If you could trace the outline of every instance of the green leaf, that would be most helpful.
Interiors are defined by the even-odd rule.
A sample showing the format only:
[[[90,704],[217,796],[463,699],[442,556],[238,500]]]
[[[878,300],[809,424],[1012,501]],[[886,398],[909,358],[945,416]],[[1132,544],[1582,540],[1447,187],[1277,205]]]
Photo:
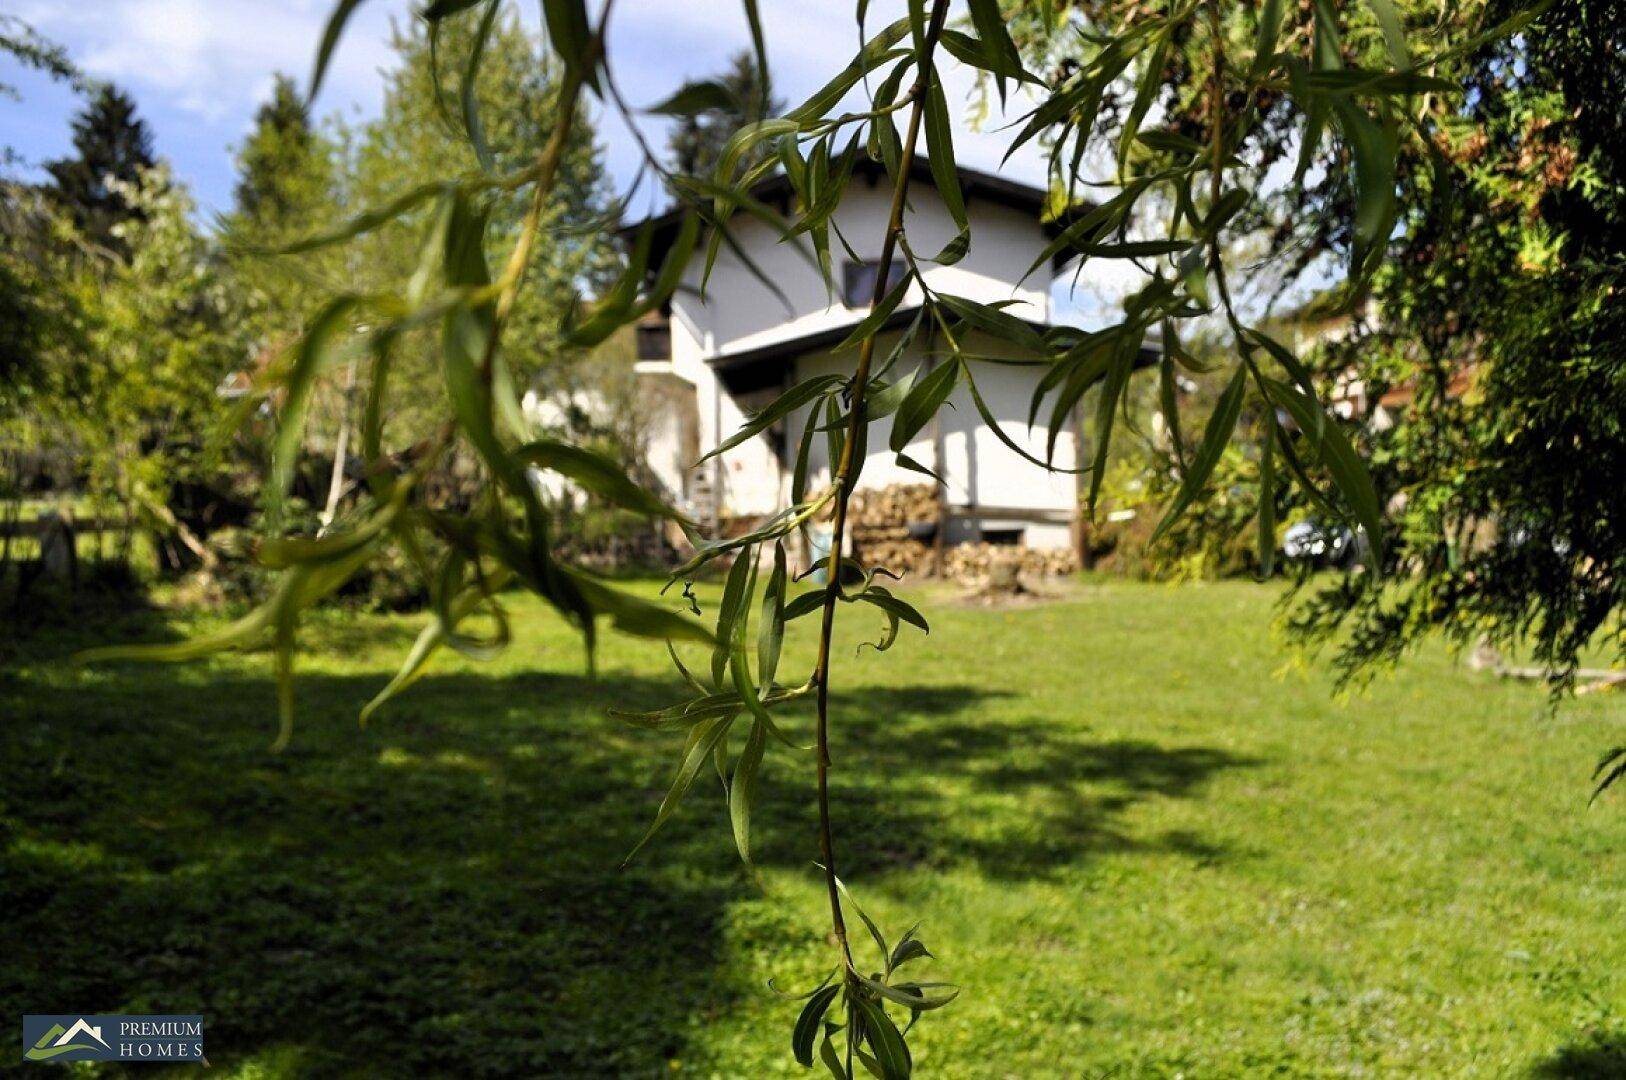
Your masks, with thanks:
[[[912,605],[892,594],[882,586],[876,585],[859,595],[857,599],[871,604],[904,621],[928,634],[930,630],[928,622]]]
[[[1391,0],[1367,0],[1372,9],[1382,31],[1392,63],[1397,70],[1403,70],[1411,67],[1411,61],[1404,26],[1399,14]]]
[[[1332,105],[1346,142],[1354,158],[1354,176],[1357,205],[1354,229],[1353,265],[1357,274],[1369,265],[1369,256],[1387,242],[1396,218],[1396,166],[1397,144],[1392,122],[1376,122],[1359,106],[1345,99],[1336,99]]]
[[[1285,383],[1266,377],[1259,382],[1269,397],[1286,410],[1312,444],[1360,526],[1365,530],[1373,553],[1372,568],[1381,567],[1383,535],[1381,525],[1381,505],[1366,467],[1334,418],[1327,416],[1316,399]]]
[[[714,650],[712,660],[713,686],[722,689],[734,636],[735,622],[745,620],[751,594],[755,568],[755,548],[748,544],[739,550],[725,580],[724,592],[718,608]]]
[[[1331,70],[1343,67],[1342,45],[1338,27],[1337,9],[1334,0],[1312,0],[1314,25],[1313,40],[1314,69],[1319,70]]]
[[[906,273],[878,302],[874,302],[865,317],[859,321],[842,341],[830,351],[839,352],[856,346],[876,334],[898,308],[914,281],[913,275]]]
[[[460,86],[460,102],[465,130],[481,168],[489,172],[494,168],[494,158],[485,138],[484,131],[480,118],[477,91],[478,74],[500,6],[499,0],[489,0],[476,30]]]
[[[913,931],[909,931],[897,944],[894,948],[888,963],[889,970],[894,970],[913,960],[924,958],[932,958],[932,954],[922,942],[913,936]]]
[[[792,1044],[793,1054],[797,1062],[805,1067],[811,1067],[813,1063],[813,1046],[819,1030],[820,1022],[833,1001],[842,988],[839,983],[817,991],[807,1002],[797,1020],[793,1031]]]
[[[343,295],[328,302],[316,316],[301,341],[285,383],[285,397],[273,443],[271,473],[265,490],[268,513],[274,522],[279,521],[284,500],[291,484],[299,451],[303,441],[305,418],[316,377],[331,360],[341,332],[350,327],[350,317],[359,302],[355,296]]]
[[[1136,258],[1155,257],[1181,253],[1193,247],[1194,242],[1190,240],[1146,240],[1105,243],[1084,243],[1075,246],[1074,250],[1089,258]]]
[[[866,418],[872,422],[889,415],[896,411],[911,391],[922,369],[921,365],[917,366],[891,384],[883,384],[878,380],[871,380],[871,389],[866,398]]]
[[[769,71],[764,32],[756,0],[742,0],[751,37],[758,79],[759,98],[756,109],[757,115],[765,115],[769,110]]]
[[[1010,449],[1024,459],[1048,471],[1064,471],[1081,472],[1081,469],[1069,470],[1057,470],[1050,464],[1040,459],[1018,444],[1007,435],[982,396],[968,368],[967,373],[967,384],[976,408],[988,429],[1003,443]]]
[[[275,249],[276,254],[299,254],[335,245],[376,229],[400,217],[426,202],[447,192],[454,186],[442,181],[433,181],[413,187],[382,206],[364,211],[332,230],[289,243]]]
[[[1166,351],[1159,359],[1159,393],[1161,413],[1168,431],[1177,469],[1183,476],[1188,467],[1185,457],[1184,439],[1181,432],[1180,413],[1177,396],[1178,390],[1174,358]]]
[[[877,946],[883,960],[889,955],[890,949],[884,936],[877,925],[864,911],[843,882],[838,876],[835,880],[840,893],[856,912]]]
[[[906,983],[895,986],[859,975],[858,981],[885,999],[918,1011],[931,1011],[944,1007],[959,996],[959,988],[947,983]]]
[[[910,54],[906,51],[892,49],[910,30],[906,17],[892,23],[867,42],[851,62],[834,77],[796,108],[785,114],[784,118],[799,126],[810,124],[823,118],[868,73],[890,61]]]
[[[313,101],[319,92],[333,53],[348,21],[363,0],[338,0],[323,31],[308,92],[307,99]]]
[[[1095,429],[1095,448],[1089,480],[1088,506],[1092,516],[1098,503],[1099,491],[1105,475],[1108,451],[1118,403],[1124,392],[1133,369],[1138,343],[1129,343],[1120,344],[1113,350],[1097,406]]]
[[[1028,323],[993,306],[951,294],[937,293],[937,300],[956,316],[973,326],[1003,341],[1036,353],[1046,352],[1042,335]]]
[[[863,1018],[866,1040],[885,1080],[908,1080],[912,1071],[912,1064],[908,1050],[901,1034],[882,1006],[859,996],[853,1002]]]
[[[486,0],[432,0],[420,13],[422,18],[431,23],[437,22],[447,17],[469,9]]]
[[[850,1074],[843,1063],[832,1041],[831,1036],[835,1030],[840,1030],[834,1025],[826,1024],[825,1035],[820,1046],[820,1059],[830,1073],[834,1080],[851,1080]]]
[[[1276,527],[1275,509],[1276,485],[1274,462],[1274,449],[1278,434],[1275,419],[1272,415],[1267,417],[1265,436],[1261,452],[1260,475],[1260,486],[1257,522],[1258,555],[1261,578],[1267,579],[1273,574],[1276,545],[1275,531]]]
[[[590,40],[590,25],[583,0],[541,0],[548,37],[567,70],[578,69],[587,53]],[[585,84],[596,87],[596,75],[590,71],[580,73]]]
[[[544,437],[528,443],[514,451],[514,458],[523,464],[559,473],[587,492],[616,505],[650,517],[660,517],[682,522],[687,519],[655,495],[628,478],[620,466],[608,457],[593,450]]]
[[[953,390],[958,378],[961,363],[952,357],[916,380],[898,407],[889,438],[889,447],[895,453],[902,452],[944,404]]]
[[[696,465],[728,451],[750,439],[799,408],[818,401],[845,381],[840,375],[823,375],[809,379],[786,391],[760,412],[753,415],[736,434],[700,458]]]
[[[1009,35],[1005,19],[997,0],[968,0],[973,27],[982,44],[982,62],[979,66],[995,75],[996,82],[1002,102],[1005,95],[1005,79],[1012,78],[1021,81],[1035,81],[1024,69],[1020,55]]]
[[[727,735],[735,716],[730,714],[696,724],[687,740],[679,769],[649,828],[624,859],[623,866],[627,865],[669,819],[681,803],[705,763],[712,755],[717,745]]]
[[[1155,544],[1182,515],[1203,490],[1230,439],[1240,415],[1246,384],[1247,367],[1239,364],[1233,376],[1219,398],[1174,499],[1153,533],[1149,543]]]
[[[616,630],[635,636],[666,640],[686,640],[712,645],[715,639],[708,629],[685,615],[615,589],[577,569],[561,566],[560,571],[569,578],[595,614],[609,616]]]
[[[730,184],[743,157],[757,143],[797,131],[799,125],[791,119],[763,119],[738,128],[723,146],[713,173],[714,180],[721,185]]]
[[[744,104],[731,88],[715,80],[701,80],[684,83],[679,89],[657,104],[646,109],[648,113],[672,116],[687,117],[710,111],[744,112]]]
[[[951,122],[942,83],[934,69],[930,74],[930,82],[923,104],[923,117],[928,143],[929,161],[934,183],[960,233],[968,234],[969,224],[954,153]]]
[[[1263,74],[1271,65],[1283,20],[1285,4],[1283,0],[1264,0],[1259,10],[1254,59],[1251,66],[1250,78],[1256,78]]]
[[[776,541],[774,547],[774,565],[767,585],[764,589],[758,628],[758,674],[763,688],[772,687],[778,667],[782,648],[785,622],[785,603],[787,583],[786,553],[782,542]]]
[[[732,829],[738,850],[743,862],[750,865],[750,815],[755,792],[756,779],[765,750],[768,727],[758,718],[752,725],[728,789],[728,797]]]
[[[1145,64],[1133,103],[1123,123],[1119,145],[1118,157],[1120,174],[1127,162],[1130,149],[1138,133],[1142,122],[1164,85],[1163,73],[1167,63],[1173,23],[1157,35],[1152,47],[1146,54]]]

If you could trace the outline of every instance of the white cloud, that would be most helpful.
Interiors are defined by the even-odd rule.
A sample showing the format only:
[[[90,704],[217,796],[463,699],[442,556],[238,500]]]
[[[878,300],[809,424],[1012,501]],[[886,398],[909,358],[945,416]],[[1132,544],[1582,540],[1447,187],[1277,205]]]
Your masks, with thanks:
[[[289,0],[274,4],[251,0],[102,0],[92,5],[70,0],[30,0],[19,14],[49,36],[65,42],[86,72],[132,88],[144,100],[156,95],[168,106],[213,124],[231,120],[250,111],[266,90],[271,72],[284,71],[303,79],[309,71],[331,0]],[[327,97],[375,108],[379,93],[378,68],[388,59],[386,6],[359,15],[334,60]]]

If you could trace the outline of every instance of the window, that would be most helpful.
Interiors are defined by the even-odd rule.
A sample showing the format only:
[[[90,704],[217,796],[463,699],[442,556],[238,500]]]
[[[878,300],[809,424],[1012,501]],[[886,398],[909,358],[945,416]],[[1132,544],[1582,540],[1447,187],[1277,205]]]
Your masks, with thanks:
[[[660,360],[671,360],[671,332],[669,322],[663,321],[644,323],[636,326],[636,358],[641,361]]]
[[[1021,528],[1000,527],[990,528],[984,527],[981,531],[981,541],[986,544],[1000,546],[1020,546],[1023,541],[1025,530]]]
[[[875,261],[849,262],[843,265],[842,295],[844,304],[850,308],[868,307],[874,298],[878,266]],[[906,275],[906,268],[900,260],[895,260],[889,269],[886,291],[890,292]]]

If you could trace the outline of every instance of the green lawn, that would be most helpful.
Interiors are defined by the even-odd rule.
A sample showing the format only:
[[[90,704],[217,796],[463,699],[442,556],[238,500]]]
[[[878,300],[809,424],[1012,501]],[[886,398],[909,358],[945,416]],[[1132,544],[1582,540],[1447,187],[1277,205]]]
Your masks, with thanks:
[[[1626,1076],[1626,799],[1586,806],[1588,764],[1626,737],[1623,697],[1603,694],[1547,714],[1542,691],[1424,656],[1350,701],[1335,700],[1321,671],[1292,662],[1269,632],[1275,591],[1243,584],[1180,588],[1112,583],[1078,588],[1063,602],[1009,611],[956,608],[941,594],[916,595],[935,623],[929,639],[909,630],[891,655],[853,651],[878,620],[850,611],[835,676],[834,793],[842,871],[873,916],[895,933],[920,918],[936,976],[965,984],[965,995],[912,1036],[921,1077]],[[662,705],[679,693],[659,645],[609,640],[596,683],[583,677],[578,644],[533,602],[516,600],[515,647],[492,665],[447,662],[365,731],[354,717],[399,659],[422,617],[331,619],[310,633],[293,748],[271,756],[273,693],[264,654],[176,668],[74,668],[65,654],[94,640],[166,631],[152,616],[24,644],[0,674],[0,998],[7,1011],[203,1012],[214,1076],[404,1075],[803,1076],[787,1053],[794,1010],[764,986],[809,987],[831,961],[816,858],[810,758],[771,746],[756,823],[764,889],[739,869],[716,782],[702,783],[671,827],[625,871],[616,867],[652,816],[677,755],[679,739],[625,729],[603,717],[608,704]]]

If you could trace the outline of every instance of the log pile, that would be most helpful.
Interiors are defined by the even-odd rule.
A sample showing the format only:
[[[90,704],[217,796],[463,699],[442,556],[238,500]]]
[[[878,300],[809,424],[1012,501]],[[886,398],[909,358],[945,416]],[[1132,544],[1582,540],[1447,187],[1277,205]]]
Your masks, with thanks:
[[[1071,574],[1078,569],[1075,553],[1069,549],[1038,549],[978,543],[957,545],[945,549],[944,571],[947,578],[968,583],[979,583],[987,581],[997,562],[1014,562],[1019,574],[1026,577],[1047,577]]]
[[[859,489],[854,492],[849,507],[850,530],[856,556],[865,566],[881,566],[901,575],[923,577],[931,574],[933,567],[932,535],[940,525],[940,507],[932,484],[893,485],[876,489]]]
[[[942,526],[941,509],[933,485],[922,483],[854,491],[850,506],[849,526],[856,556],[865,566],[880,566],[913,578],[931,576],[934,568],[933,533]],[[1069,549],[1043,550],[981,543],[945,547],[943,571],[946,578],[970,584],[985,584],[995,561],[1014,561],[1020,575],[1037,578],[1070,574],[1078,569],[1074,553]]]

